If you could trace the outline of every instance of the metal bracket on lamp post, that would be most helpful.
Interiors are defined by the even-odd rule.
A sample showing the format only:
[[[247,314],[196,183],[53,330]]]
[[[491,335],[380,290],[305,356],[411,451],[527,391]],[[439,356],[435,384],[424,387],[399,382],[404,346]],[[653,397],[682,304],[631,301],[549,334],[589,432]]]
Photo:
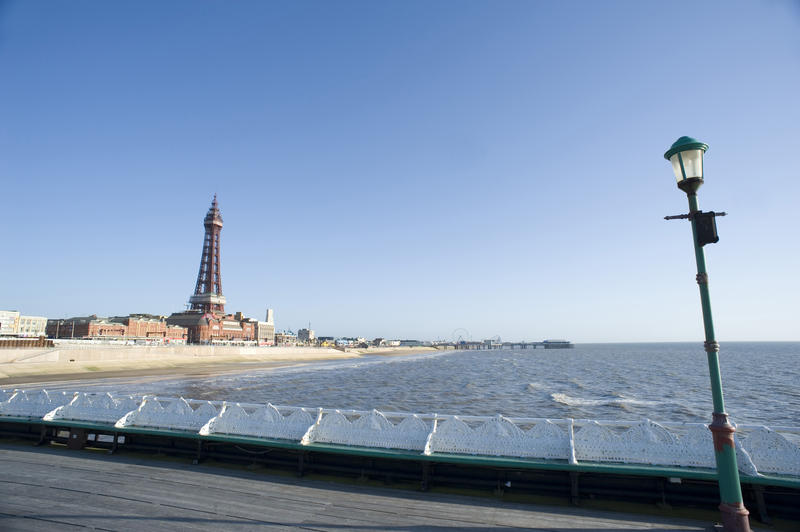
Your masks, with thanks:
[[[683,219],[687,219],[691,220],[694,216],[694,215],[698,213],[703,213],[701,211],[697,211],[696,213],[692,213],[676,215],[666,216],[663,218],[666,220]],[[725,216],[728,214],[725,212],[719,212],[709,211],[708,213],[704,213],[710,215],[714,217],[719,216]]]
[[[700,210],[692,210],[687,214],[683,214],[663,217],[665,220],[684,219],[689,219],[693,225],[697,245],[702,247],[710,243],[715,243],[719,241],[715,218],[718,216],[726,216],[727,212],[716,212],[712,211],[704,212]]]

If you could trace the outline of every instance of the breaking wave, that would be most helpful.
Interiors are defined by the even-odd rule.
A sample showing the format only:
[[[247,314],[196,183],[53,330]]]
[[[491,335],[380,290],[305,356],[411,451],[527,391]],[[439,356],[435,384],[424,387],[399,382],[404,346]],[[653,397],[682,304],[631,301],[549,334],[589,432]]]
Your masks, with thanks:
[[[570,406],[649,406],[659,405],[660,401],[644,400],[622,397],[603,399],[591,399],[571,397],[563,393],[552,393],[551,398],[556,402]]]

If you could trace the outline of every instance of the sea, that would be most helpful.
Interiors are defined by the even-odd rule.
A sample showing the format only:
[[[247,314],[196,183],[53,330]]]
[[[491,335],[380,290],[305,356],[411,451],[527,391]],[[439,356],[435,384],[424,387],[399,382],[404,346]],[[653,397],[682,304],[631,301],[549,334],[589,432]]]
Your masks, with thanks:
[[[560,418],[636,421],[646,418],[659,422],[710,422],[712,406],[707,358],[701,343],[688,343],[652,343],[576,344],[574,349],[510,349],[467,351],[442,351],[400,356],[367,355],[362,358],[311,363],[268,369],[253,369],[210,376],[162,376],[63,382],[26,387],[133,395],[153,394],[158,396],[309,407],[466,415],[504,415],[509,417]],[[719,355],[727,411],[737,424],[800,427],[800,342],[735,342],[723,344]]]
[[[710,422],[712,407],[707,358],[701,343],[627,343],[623,344],[576,344],[574,349],[504,349],[473,351],[441,351],[399,356],[366,355],[361,358],[310,363],[270,369],[253,369],[210,376],[144,377],[63,382],[27,387],[134,395],[153,394],[158,396],[295,406],[402,412],[544,418],[565,418],[634,421],[646,418],[662,422]],[[733,342],[723,344],[719,355],[726,409],[737,424],[800,427],[800,342]]]

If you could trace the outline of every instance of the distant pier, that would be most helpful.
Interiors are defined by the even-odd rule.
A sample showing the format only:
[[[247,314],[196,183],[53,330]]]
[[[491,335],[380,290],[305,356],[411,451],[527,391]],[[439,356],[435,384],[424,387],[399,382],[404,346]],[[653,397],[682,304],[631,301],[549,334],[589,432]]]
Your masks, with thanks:
[[[566,340],[546,340],[538,342],[527,342],[523,341],[511,342],[502,342],[490,340],[482,341],[467,341],[453,342],[444,345],[461,350],[486,350],[509,349],[535,349],[541,347],[545,349],[557,349],[574,348],[574,344]]]

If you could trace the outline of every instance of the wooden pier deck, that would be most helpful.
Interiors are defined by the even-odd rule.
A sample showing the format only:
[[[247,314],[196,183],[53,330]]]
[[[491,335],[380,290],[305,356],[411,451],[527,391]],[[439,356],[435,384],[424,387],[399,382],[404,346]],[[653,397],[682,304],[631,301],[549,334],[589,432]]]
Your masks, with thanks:
[[[688,520],[616,513],[563,506],[542,506],[439,493],[426,493],[273,475],[267,472],[225,468],[208,464],[192,465],[182,461],[127,455],[123,456],[53,447],[33,447],[28,444],[0,443],[0,530],[70,530],[80,528],[111,530],[238,530],[401,531],[418,532],[431,531],[528,529],[546,531],[641,530],[653,531],[706,530],[711,523]]]

